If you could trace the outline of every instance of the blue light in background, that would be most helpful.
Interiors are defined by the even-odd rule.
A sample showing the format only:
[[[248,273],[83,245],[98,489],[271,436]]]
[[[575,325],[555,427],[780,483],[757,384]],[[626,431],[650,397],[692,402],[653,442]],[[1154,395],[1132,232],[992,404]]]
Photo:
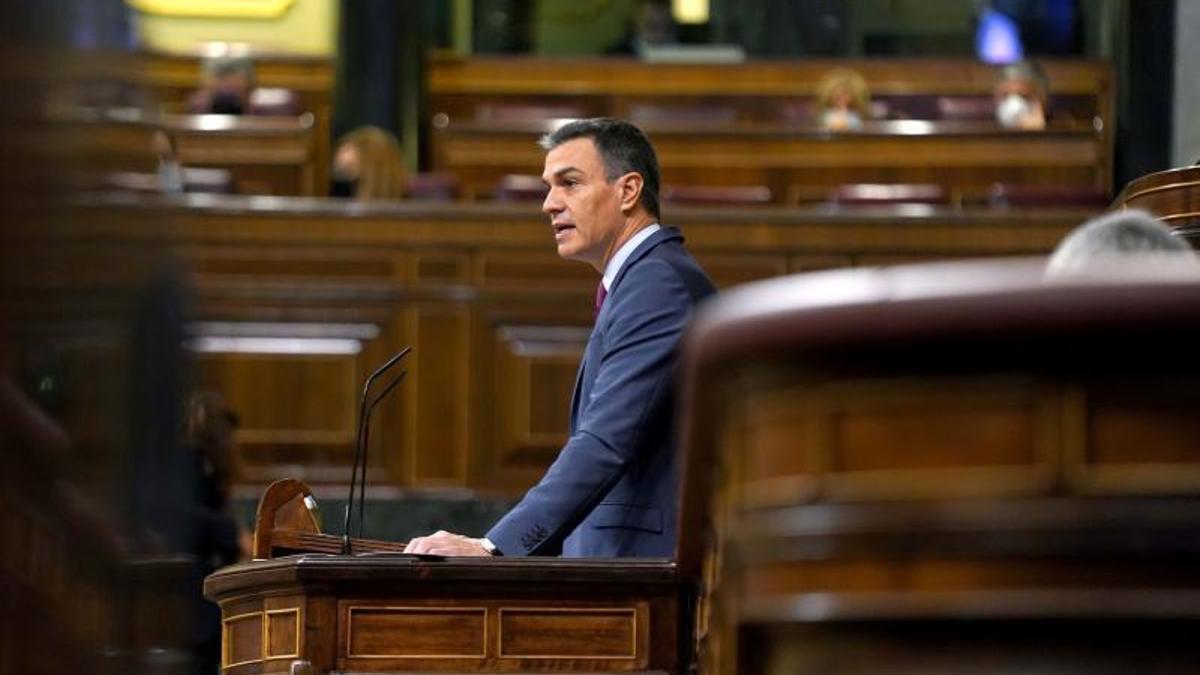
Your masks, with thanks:
[[[991,9],[986,9],[980,14],[976,35],[976,53],[979,59],[987,63],[1003,64],[1022,60],[1024,53],[1020,33],[1016,23],[1009,16]]]

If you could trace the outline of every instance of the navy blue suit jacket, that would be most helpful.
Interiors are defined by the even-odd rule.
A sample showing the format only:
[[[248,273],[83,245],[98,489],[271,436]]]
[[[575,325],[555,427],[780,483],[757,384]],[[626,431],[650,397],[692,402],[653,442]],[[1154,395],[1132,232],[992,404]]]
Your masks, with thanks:
[[[613,281],[589,339],[572,398],[568,441],[541,481],[485,535],[505,555],[673,557],[676,538],[676,516],[678,508],[678,472],[674,431],[674,384],[677,343],[697,303],[715,292],[712,283],[683,246],[683,236],[675,228],[663,228],[644,240],[627,259]]]

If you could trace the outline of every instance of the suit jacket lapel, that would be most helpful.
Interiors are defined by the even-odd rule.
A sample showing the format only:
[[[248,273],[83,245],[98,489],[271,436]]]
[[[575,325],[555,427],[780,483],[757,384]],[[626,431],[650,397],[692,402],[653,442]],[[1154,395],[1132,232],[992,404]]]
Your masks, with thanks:
[[[638,261],[645,256],[654,248],[665,241],[676,240],[682,241],[683,237],[677,228],[663,226],[638,246],[631,255],[627,258],[615,277],[611,286],[608,290],[608,296],[611,297],[630,268]],[[599,325],[599,316],[597,323]]]

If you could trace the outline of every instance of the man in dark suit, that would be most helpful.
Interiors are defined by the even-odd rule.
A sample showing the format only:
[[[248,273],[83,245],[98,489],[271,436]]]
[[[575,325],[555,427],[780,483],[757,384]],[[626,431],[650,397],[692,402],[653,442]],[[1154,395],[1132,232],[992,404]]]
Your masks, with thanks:
[[[678,503],[678,469],[673,424],[673,382],[677,343],[697,303],[715,292],[712,283],[685,249],[679,231],[659,226],[659,170],[655,152],[642,131],[623,121],[603,118],[571,122],[541,140],[547,152],[543,180],[549,189],[545,202],[560,257],[590,263],[603,277],[597,291],[596,318],[572,396],[568,442],[540,482],[480,540],[444,532],[411,540],[407,552],[449,555],[542,555],[671,557],[674,552]]]

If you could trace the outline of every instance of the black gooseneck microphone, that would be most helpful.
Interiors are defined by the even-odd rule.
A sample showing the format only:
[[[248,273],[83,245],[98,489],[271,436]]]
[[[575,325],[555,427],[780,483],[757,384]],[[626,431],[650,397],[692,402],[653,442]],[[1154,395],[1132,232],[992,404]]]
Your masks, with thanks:
[[[351,554],[350,527],[356,482],[361,471],[361,481],[359,485],[359,521],[358,536],[362,535],[363,507],[365,495],[367,440],[369,436],[369,418],[375,407],[407,376],[407,370],[403,371],[389,382],[379,394],[372,399],[368,399],[371,387],[375,380],[393,367],[412,351],[412,346],[406,346],[366,378],[361,395],[357,426],[356,445],[348,496],[344,514],[344,531],[342,545],[342,554],[347,555]]]

